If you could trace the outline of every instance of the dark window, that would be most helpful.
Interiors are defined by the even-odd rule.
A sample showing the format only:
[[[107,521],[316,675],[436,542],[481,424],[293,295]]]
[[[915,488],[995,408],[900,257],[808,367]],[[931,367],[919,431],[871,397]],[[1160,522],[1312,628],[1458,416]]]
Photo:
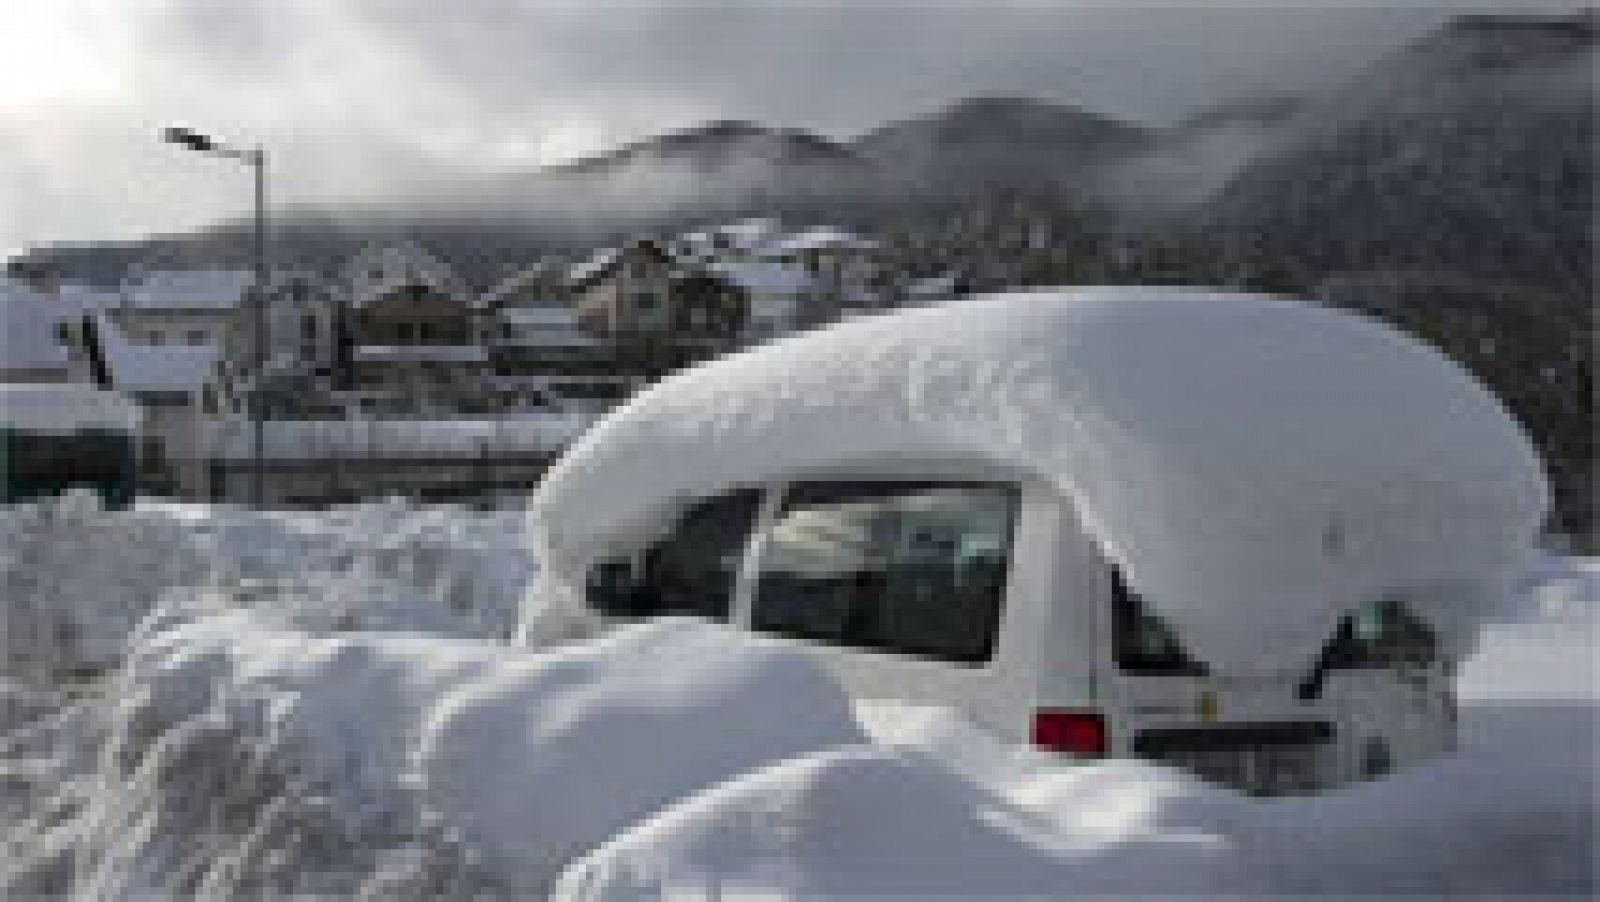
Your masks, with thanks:
[[[739,570],[761,501],[760,489],[741,489],[692,507],[668,536],[640,553],[609,557],[595,566],[587,582],[591,601],[604,612],[624,616],[691,615],[726,621]]]
[[[767,536],[754,606],[755,629],[844,646],[894,652],[962,663],[982,663],[992,657],[1008,570],[1018,491],[1011,485],[966,483],[811,483],[793,488]]]
[[[1111,572],[1113,652],[1116,665],[1125,672],[1143,675],[1174,675],[1197,676],[1207,674],[1207,668],[1187,653],[1168,624],[1151,611],[1147,603],[1128,586],[1120,568],[1113,567]]]
[[[1428,665],[1438,660],[1438,645],[1433,631],[1397,600],[1385,599],[1360,607],[1342,619],[1324,653],[1327,669],[1381,668],[1407,664]]]

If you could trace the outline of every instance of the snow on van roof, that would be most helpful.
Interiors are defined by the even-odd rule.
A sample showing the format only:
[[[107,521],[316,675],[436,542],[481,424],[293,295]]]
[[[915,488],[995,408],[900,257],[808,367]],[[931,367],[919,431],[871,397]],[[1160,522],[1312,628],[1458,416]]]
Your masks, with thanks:
[[[1218,291],[1161,287],[1056,289],[1006,293],[844,323],[711,362],[666,379],[598,424],[552,469],[531,503],[531,534],[549,568],[543,604],[559,610],[580,598],[583,568],[611,542],[648,526],[685,500],[807,471],[853,469],[866,475],[904,472],[918,461],[969,462],[988,471],[1018,472],[1054,487],[1146,598],[1215,669],[1249,672],[1304,668],[1349,607],[1403,590],[1458,649],[1531,544],[1545,510],[1547,491],[1535,452],[1523,432],[1485,389],[1443,356],[1370,319],[1307,303]]]
[[[35,432],[68,433],[82,429],[134,430],[139,424],[139,408],[133,401],[121,393],[76,383],[0,384],[0,425]]]

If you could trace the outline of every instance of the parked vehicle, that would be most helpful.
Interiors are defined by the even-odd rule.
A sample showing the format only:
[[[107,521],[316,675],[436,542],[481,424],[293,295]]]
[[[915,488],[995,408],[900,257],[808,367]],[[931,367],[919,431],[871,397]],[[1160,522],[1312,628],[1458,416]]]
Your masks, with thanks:
[[[42,383],[0,385],[0,504],[14,504],[54,495],[73,488],[87,488],[97,493],[108,507],[123,507],[132,501],[136,478],[136,439],[139,417],[137,405],[123,394],[86,385]]]
[[[1368,777],[1448,751],[1455,740],[1452,676],[1481,613],[1502,594],[1531,543],[1546,504],[1543,478],[1527,440],[1490,395],[1438,355],[1368,320],[1286,300],[1168,289],[1101,289],[977,299],[827,330],[696,369],[660,385],[597,426],[551,474],[532,506],[547,573],[528,630],[546,627],[563,613],[591,628],[663,615],[698,616],[802,642],[856,696],[953,706],[1003,736],[1076,759],[1130,756],[1158,759],[1252,793],[1304,792]]]

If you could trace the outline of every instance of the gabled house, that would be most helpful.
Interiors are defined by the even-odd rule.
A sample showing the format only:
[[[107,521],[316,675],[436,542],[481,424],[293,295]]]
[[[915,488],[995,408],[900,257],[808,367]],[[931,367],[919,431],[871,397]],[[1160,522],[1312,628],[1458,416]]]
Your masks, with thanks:
[[[484,345],[486,322],[477,297],[440,261],[413,243],[369,248],[356,256],[346,268],[347,306],[339,320],[336,341],[344,363],[337,388],[363,409],[416,413],[431,409],[463,410],[480,401],[489,359]]]
[[[569,277],[568,289],[583,326],[613,342],[624,366],[653,376],[731,348],[738,342],[747,314],[746,293],[697,262],[680,259],[661,241],[646,238],[603,252],[573,270]]]
[[[632,381],[621,371],[615,345],[598,332],[585,328],[577,307],[569,299],[564,277],[567,271],[551,262],[539,262],[509,275],[486,292],[480,304],[490,322],[486,341],[491,363],[493,388],[501,407],[604,407],[626,396]]]

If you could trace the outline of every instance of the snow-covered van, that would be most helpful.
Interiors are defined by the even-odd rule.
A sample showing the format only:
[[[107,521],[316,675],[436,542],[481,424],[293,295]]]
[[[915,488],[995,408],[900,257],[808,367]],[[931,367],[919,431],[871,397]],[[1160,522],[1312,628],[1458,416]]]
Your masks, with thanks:
[[[23,383],[0,385],[0,505],[23,502],[75,488],[93,489],[109,507],[128,504],[134,494],[136,439],[139,415],[136,403],[118,392],[72,383]]]
[[[1080,760],[1125,755],[1159,759],[1254,793],[1300,792],[1372,776],[1449,750],[1454,738],[1453,670],[1524,562],[1548,503],[1543,475],[1529,440],[1487,391],[1441,355],[1369,319],[1293,300],[1191,289],[1086,288],[1009,293],[838,325],[716,361],[666,379],[594,427],[552,470],[532,502],[532,534],[546,571],[523,626],[530,643],[636,618],[690,614],[801,641],[857,696],[957,707],[999,734]]]

